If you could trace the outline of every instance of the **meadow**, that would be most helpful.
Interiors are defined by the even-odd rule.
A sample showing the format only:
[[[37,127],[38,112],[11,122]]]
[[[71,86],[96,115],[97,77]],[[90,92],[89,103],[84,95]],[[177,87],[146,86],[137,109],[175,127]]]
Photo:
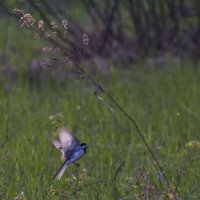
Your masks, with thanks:
[[[113,106],[114,113],[110,111],[102,102],[93,95],[94,89],[91,85],[69,75],[63,85],[47,83],[37,86],[30,86],[26,80],[22,78],[13,84],[1,84],[0,89],[0,193],[0,199],[95,199],[107,200],[118,199],[145,199],[144,193],[148,191],[151,199],[170,199],[170,195],[165,194],[167,187],[163,179],[159,176],[154,163],[146,147],[141,140],[134,126]],[[165,66],[165,68],[154,68],[137,64],[132,70],[128,69],[119,70],[113,69],[106,75],[98,75],[94,77],[136,121],[141,130],[160,163],[171,185],[177,189],[180,199],[187,200],[200,199],[199,190],[200,170],[200,159],[199,155],[200,147],[200,108],[199,104],[200,96],[200,73],[199,68],[190,63],[182,65]],[[87,143],[89,147],[86,154],[78,162],[81,166],[70,165],[60,181],[56,181],[52,178],[62,163],[60,153],[51,145],[51,138],[55,133],[56,125],[68,127],[81,141]]]

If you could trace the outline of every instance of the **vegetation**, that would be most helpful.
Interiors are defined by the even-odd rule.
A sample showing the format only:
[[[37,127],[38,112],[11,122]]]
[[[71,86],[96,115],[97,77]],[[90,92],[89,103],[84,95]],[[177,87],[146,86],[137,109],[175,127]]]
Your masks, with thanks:
[[[19,83],[8,89],[1,87],[0,92],[1,103],[0,107],[1,113],[0,117],[1,131],[1,176],[0,183],[1,199],[11,199],[18,196],[18,199],[62,199],[66,198],[91,199],[121,199],[132,196],[136,199],[145,192],[145,185],[147,186],[151,197],[162,196],[161,200],[166,198],[160,194],[166,190],[165,182],[159,179],[151,158],[138,137],[130,122],[120,115],[111,112],[99,101],[95,99],[88,87],[76,81],[69,81],[62,87],[55,85],[54,87],[30,88],[23,84]],[[180,67],[173,66],[173,69],[158,70],[156,71],[148,69],[124,72],[120,74],[114,70],[109,76],[105,77],[105,85],[125,109],[136,118],[149,144],[159,159],[171,183],[176,186],[180,173],[182,174],[178,189],[180,196],[184,199],[189,191],[189,199],[199,199],[198,192],[190,193],[194,187],[198,186],[200,177],[199,170],[200,163],[199,154],[200,143],[199,136],[199,70],[188,66]],[[64,125],[74,131],[80,140],[89,144],[89,148],[86,155],[80,161],[80,168],[70,165],[60,182],[52,178],[61,163],[60,154],[51,144],[52,133],[55,129],[49,117],[57,113],[63,114],[61,118]],[[124,160],[125,162],[115,180],[112,181],[117,169]]]

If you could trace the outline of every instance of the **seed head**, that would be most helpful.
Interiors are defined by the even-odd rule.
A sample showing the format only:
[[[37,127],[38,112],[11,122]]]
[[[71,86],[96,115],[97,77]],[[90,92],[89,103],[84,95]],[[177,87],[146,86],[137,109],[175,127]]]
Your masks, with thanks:
[[[29,27],[34,25],[35,21],[35,20],[32,16],[31,14],[27,13],[25,13],[25,14],[21,16],[20,20],[21,24],[21,27],[25,27],[24,26],[28,28]]]
[[[52,52],[54,50],[50,47],[45,47],[41,50],[44,52]]]
[[[38,29],[42,31],[44,31],[44,21],[43,20],[39,20],[38,23]]]
[[[51,23],[51,27],[54,31],[57,30],[58,27],[55,21],[52,21]]]
[[[25,13],[23,12],[25,11],[17,8],[16,7],[13,11],[14,13],[15,14],[19,16],[23,16]]]
[[[64,30],[64,34],[66,34],[68,30],[68,24],[67,20],[63,19],[65,20],[62,20],[62,25]]]
[[[83,37],[83,43],[86,47],[88,45],[90,40],[88,35],[86,34],[84,34]]]

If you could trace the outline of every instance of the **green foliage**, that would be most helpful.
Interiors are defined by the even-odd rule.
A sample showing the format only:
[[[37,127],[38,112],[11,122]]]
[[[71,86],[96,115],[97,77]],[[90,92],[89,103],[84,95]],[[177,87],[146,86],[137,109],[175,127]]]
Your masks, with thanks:
[[[66,83],[65,88],[58,85],[45,86],[38,89],[19,83],[9,88],[0,87],[0,108],[1,112],[0,119],[0,199],[12,199],[16,197],[21,199],[118,199],[143,194],[146,183],[152,190],[151,194],[159,195],[158,191],[166,191],[166,187],[161,178],[159,179],[153,162],[148,152],[138,136],[133,126],[113,107],[115,112],[111,113],[101,102],[93,96],[93,91],[83,84],[74,80]],[[116,100],[134,117],[164,169],[171,184],[176,186],[178,170],[184,171],[178,191],[182,197],[199,184],[200,172],[199,144],[200,140],[199,129],[199,118],[200,114],[199,101],[200,95],[199,91],[200,79],[200,71],[187,66],[182,68],[175,66],[173,68],[153,71],[149,69],[138,70],[119,73],[115,71],[104,80],[105,87],[111,92]],[[52,177],[61,165],[60,154],[51,144],[51,139],[56,126],[64,125],[75,133],[78,138],[89,145],[87,153],[79,162],[81,167],[70,165],[60,181],[55,181]],[[115,181],[112,181],[117,169],[124,160],[125,164],[120,170]],[[199,199],[198,192],[194,192],[188,199]]]

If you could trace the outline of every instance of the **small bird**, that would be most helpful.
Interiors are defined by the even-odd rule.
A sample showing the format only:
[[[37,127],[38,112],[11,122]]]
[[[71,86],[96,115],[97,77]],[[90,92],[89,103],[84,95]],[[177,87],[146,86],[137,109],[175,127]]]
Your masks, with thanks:
[[[54,178],[59,180],[62,176],[66,168],[69,164],[74,162],[84,155],[86,153],[87,145],[84,143],[80,143],[78,139],[70,133],[67,129],[63,128],[61,130],[60,128],[59,136],[57,139],[53,139],[52,142],[55,147],[61,151],[62,155],[62,159],[64,159],[65,160],[58,171],[54,177]]]

